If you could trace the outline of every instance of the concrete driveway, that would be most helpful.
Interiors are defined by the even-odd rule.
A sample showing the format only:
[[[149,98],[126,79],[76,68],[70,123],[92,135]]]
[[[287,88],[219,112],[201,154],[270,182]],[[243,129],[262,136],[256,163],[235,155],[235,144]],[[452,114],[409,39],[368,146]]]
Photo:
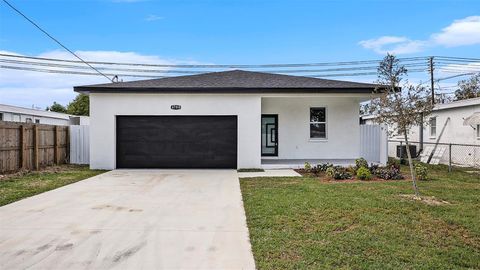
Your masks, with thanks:
[[[237,175],[235,170],[117,170],[4,206],[0,208],[0,269],[149,269],[255,269]]]

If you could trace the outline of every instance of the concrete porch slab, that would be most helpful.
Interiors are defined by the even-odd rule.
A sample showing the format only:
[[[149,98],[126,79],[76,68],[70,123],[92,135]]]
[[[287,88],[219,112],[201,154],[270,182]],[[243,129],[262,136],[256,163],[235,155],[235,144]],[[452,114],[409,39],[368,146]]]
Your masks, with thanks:
[[[263,172],[239,172],[238,175],[239,178],[260,177],[300,177],[301,175],[291,169],[276,169],[272,170],[266,170]]]

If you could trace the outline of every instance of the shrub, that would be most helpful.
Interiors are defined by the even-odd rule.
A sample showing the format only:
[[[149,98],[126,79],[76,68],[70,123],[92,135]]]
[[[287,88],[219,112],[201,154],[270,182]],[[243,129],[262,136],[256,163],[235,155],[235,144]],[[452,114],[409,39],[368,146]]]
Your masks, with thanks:
[[[321,164],[318,164],[317,167],[320,171],[326,172],[328,168],[334,167],[333,166],[333,164],[329,163],[325,163]]]
[[[359,158],[355,160],[355,170],[357,170],[363,167],[368,169],[368,164],[367,160],[362,157],[363,158]]]
[[[305,162],[304,165],[304,167],[305,171],[309,172],[310,171],[312,167],[310,163],[309,162]]]
[[[370,170],[365,167],[360,167],[357,171],[356,175],[358,179],[364,180],[368,180],[372,178],[372,174],[371,174]]]
[[[416,175],[418,180],[423,181],[429,180],[428,179],[428,168],[422,164],[420,163],[416,163],[414,167],[415,173]]]
[[[400,160],[393,157],[388,157],[387,166],[395,165],[396,166],[400,166]]]
[[[385,180],[399,180],[404,179],[403,175],[401,174],[399,165],[390,165],[386,167],[376,167],[374,171],[372,168],[372,173],[378,177]]]
[[[326,175],[331,178],[334,178],[335,174],[335,168],[331,167],[329,167],[326,171]]]
[[[347,171],[346,169],[340,166],[335,166],[333,167],[329,167],[326,171],[327,176],[336,180],[341,180],[350,179],[352,176],[352,174],[348,172]]]

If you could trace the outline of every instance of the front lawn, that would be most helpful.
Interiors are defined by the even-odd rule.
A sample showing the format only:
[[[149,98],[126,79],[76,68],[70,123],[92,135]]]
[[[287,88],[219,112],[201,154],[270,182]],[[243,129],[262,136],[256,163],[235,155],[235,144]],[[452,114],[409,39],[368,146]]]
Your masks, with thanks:
[[[257,267],[261,269],[460,269],[480,269],[480,175],[458,171],[448,174],[446,166],[430,167],[432,180],[419,183],[420,192],[425,196],[433,196],[450,204],[432,205],[410,199],[401,195],[413,193],[410,181],[354,182],[322,182],[314,178],[251,178],[241,179],[241,186],[253,250]]]
[[[0,180],[0,206],[8,204],[18,200],[38,194],[47,191],[69,184],[97,175],[106,171],[96,170],[90,170],[88,166],[66,165],[61,166],[50,167],[38,172],[18,173],[14,175],[3,176]]]

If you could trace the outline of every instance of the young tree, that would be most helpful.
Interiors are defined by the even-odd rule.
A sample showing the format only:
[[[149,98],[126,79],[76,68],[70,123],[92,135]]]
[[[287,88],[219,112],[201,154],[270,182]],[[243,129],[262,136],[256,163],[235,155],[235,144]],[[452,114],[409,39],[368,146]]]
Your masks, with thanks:
[[[89,114],[89,96],[84,94],[78,94],[73,101],[69,103],[67,107],[67,111],[69,114],[76,115],[83,115],[88,116]]]
[[[480,73],[477,73],[468,79],[459,81],[458,83],[458,87],[459,89],[455,91],[455,100],[460,100],[472,98],[480,97]]]
[[[51,106],[46,108],[47,111],[57,112],[62,113],[66,113],[67,111],[67,109],[62,105],[56,102],[54,102]]]
[[[394,55],[387,54],[378,67],[378,83],[380,86],[375,91],[381,95],[372,101],[370,107],[371,111],[376,117],[376,121],[390,127],[390,132],[403,135],[412,179],[413,188],[416,196],[419,196],[418,185],[417,187],[416,178],[409,146],[408,134],[412,127],[421,124],[423,116],[430,114],[433,108],[433,104],[430,97],[430,90],[420,85],[414,86],[403,80],[403,77],[407,75],[407,70]]]

